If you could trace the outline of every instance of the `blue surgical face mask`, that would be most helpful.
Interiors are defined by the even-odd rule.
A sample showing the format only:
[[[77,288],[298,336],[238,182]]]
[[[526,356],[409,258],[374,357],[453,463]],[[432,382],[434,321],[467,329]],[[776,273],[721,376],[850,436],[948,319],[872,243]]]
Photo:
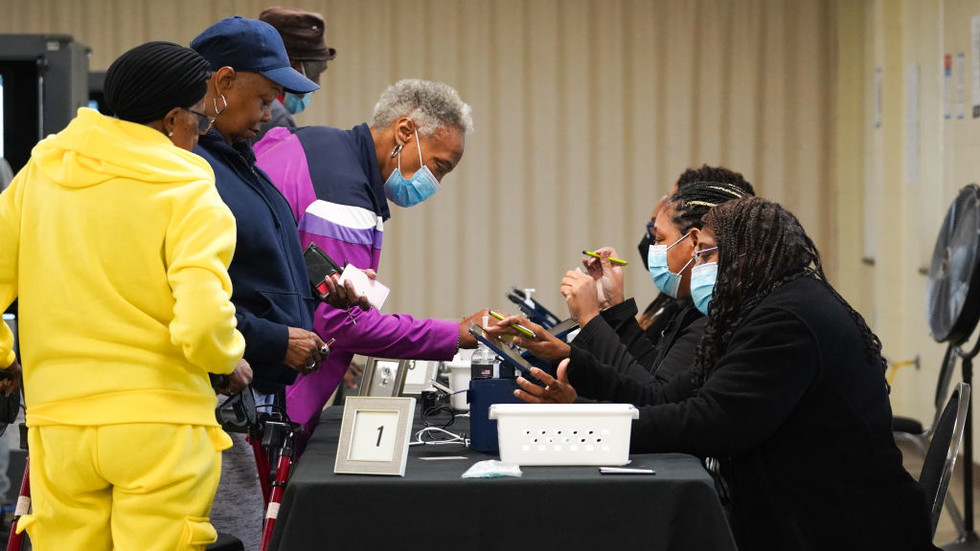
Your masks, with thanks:
[[[314,92],[310,92],[300,95],[286,92],[284,99],[284,105],[287,111],[292,114],[297,114],[303,111],[307,107],[311,100]]]
[[[400,207],[411,207],[427,199],[437,192],[441,187],[438,181],[427,167],[422,162],[421,146],[416,128],[415,132],[419,153],[419,160],[421,168],[409,179],[404,178],[401,173],[400,164],[400,158],[401,152],[398,153],[398,167],[390,175],[384,185],[384,189],[386,197]]]
[[[676,298],[682,278],[682,274],[693,261],[693,257],[682,268],[679,273],[672,272],[669,268],[667,258],[667,251],[688,237],[690,233],[683,236],[669,246],[665,245],[651,245],[649,249],[648,260],[648,269],[653,281],[660,291],[672,297]]]
[[[694,304],[701,313],[707,315],[708,313],[708,306],[712,298],[714,288],[717,277],[718,265],[716,261],[695,266],[692,270],[690,287],[691,295]]]

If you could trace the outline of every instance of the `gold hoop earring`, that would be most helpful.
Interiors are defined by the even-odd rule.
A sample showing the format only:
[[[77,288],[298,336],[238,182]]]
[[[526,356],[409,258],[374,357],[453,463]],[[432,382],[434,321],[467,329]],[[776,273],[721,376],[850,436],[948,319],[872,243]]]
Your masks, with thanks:
[[[215,112],[216,117],[220,115],[228,106],[226,98],[223,94],[219,94],[223,102],[223,106],[219,111],[217,104],[216,98],[212,98],[213,105]]]
[[[397,144],[393,149],[392,153],[391,154],[391,158],[395,158],[402,150],[403,149],[403,145],[401,144]]]

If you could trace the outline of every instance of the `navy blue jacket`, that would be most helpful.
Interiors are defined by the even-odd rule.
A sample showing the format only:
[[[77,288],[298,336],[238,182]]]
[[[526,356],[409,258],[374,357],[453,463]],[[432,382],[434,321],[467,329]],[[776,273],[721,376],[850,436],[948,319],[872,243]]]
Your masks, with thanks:
[[[265,174],[255,164],[255,157],[250,145],[246,143],[229,146],[215,130],[202,137],[194,152],[208,161],[215,173],[217,191],[235,216],[237,227],[237,244],[229,270],[233,287],[232,302],[236,305],[238,328],[245,337],[246,345],[244,356],[254,371],[253,388],[266,394],[276,392],[295,380],[297,372],[283,363],[288,345],[288,326],[312,330],[312,314],[314,306],[296,226],[289,204]]]

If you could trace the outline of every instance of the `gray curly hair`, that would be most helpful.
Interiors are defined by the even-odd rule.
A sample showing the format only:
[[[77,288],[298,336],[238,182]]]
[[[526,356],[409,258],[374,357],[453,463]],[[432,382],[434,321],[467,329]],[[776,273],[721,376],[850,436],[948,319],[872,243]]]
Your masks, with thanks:
[[[471,132],[473,127],[471,107],[461,100],[457,91],[445,83],[418,79],[403,79],[387,87],[382,93],[374,108],[371,124],[371,128],[386,128],[405,115],[415,122],[420,135],[429,136],[439,129],[448,126],[454,126],[465,134]]]

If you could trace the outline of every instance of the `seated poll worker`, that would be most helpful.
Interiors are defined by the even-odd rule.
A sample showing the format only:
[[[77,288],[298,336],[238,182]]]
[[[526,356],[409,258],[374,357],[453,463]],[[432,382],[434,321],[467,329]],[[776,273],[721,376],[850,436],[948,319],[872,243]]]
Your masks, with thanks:
[[[535,334],[534,338],[523,336],[510,327],[512,323],[530,323],[518,316],[503,320],[488,330],[493,334],[513,336],[515,344],[529,350],[538,357],[555,362],[570,356],[576,362],[596,362],[609,365],[616,370],[646,384],[664,385],[680,372],[689,372],[695,349],[702,336],[706,320],[691,299],[690,284],[694,250],[698,243],[703,216],[714,206],[746,196],[746,192],[736,185],[717,182],[691,182],[667,200],[657,214],[652,230],[654,237],[650,250],[648,270],[654,283],[663,294],[671,298],[678,305],[661,315],[665,320],[661,337],[651,346],[653,363],[645,366],[638,360],[600,310],[598,297],[567,296],[567,304],[571,317],[580,324],[581,330],[571,344],[566,344],[534,324],[529,327]],[[621,267],[612,265],[608,258],[617,254],[613,248],[598,249],[601,259],[590,259],[600,263],[597,286],[601,285],[602,273],[621,272]],[[618,280],[619,303],[622,303],[622,276]],[[636,324],[634,316],[628,315],[629,320]],[[594,266],[588,260],[586,266]]]
[[[696,351],[693,370],[697,392],[668,404],[632,380],[601,366],[582,367],[573,360],[561,363],[556,380],[540,370],[531,370],[547,387],[519,379],[518,397],[531,402],[568,402],[576,394],[642,406],[631,431],[631,452],[680,452],[720,458],[721,470],[731,488],[731,522],[740,549],[932,549],[930,521],[923,492],[905,470],[891,431],[891,413],[880,342],[863,320],[826,281],[818,252],[794,216],[777,204],[758,198],[745,198],[716,206],[704,218],[692,271],[691,292],[695,305],[708,316],[704,336]],[[595,295],[593,278],[571,271],[562,284],[563,295]]]
[[[339,264],[348,263],[358,268],[377,270],[380,257],[384,222],[391,216],[389,201],[402,208],[415,207],[440,189],[440,181],[457,166],[463,154],[466,134],[472,129],[471,109],[452,87],[440,82],[406,79],[387,87],[377,102],[370,125],[362,124],[348,130],[320,126],[272,129],[255,147],[259,166],[268,173],[290,204],[303,246],[314,242]],[[479,313],[461,321],[416,318],[405,314],[383,314],[376,309],[348,311],[321,304],[316,311],[314,326],[318,333],[336,338],[332,353],[317,373],[304,375],[286,390],[289,417],[312,430],[324,405],[341,380],[354,354],[395,358],[450,360],[460,347],[476,347],[476,341],[468,331],[472,320],[479,320]]]
[[[663,334],[671,332],[672,328],[667,327],[668,321],[677,319],[675,309],[684,309],[690,316],[694,312],[686,307],[685,301],[678,301],[662,291],[637,317],[637,306],[633,298],[623,300],[623,269],[616,265],[603,268],[601,287],[609,302],[600,315],[614,328],[637,361],[650,368],[658,355],[655,347]],[[648,266],[649,253],[653,238],[652,230],[657,214],[667,199],[688,185],[697,182],[716,182],[733,185],[743,191],[743,195],[754,195],[754,188],[741,174],[723,167],[715,167],[705,164],[697,169],[689,168],[683,172],[667,194],[655,206],[646,227],[643,237],[637,247],[644,266]],[[592,257],[584,260],[595,278],[598,272],[599,262]]]
[[[227,268],[235,248],[235,220],[214,188],[214,175],[207,162],[190,152],[209,123],[203,105],[211,66],[191,49],[167,42],[150,42],[129,50],[112,63],[105,74],[105,100],[117,119],[83,107],[64,130],[41,141],[10,187],[0,195],[0,312],[19,296],[20,331],[30,458],[31,513],[20,518],[18,530],[26,529],[35,551],[200,550],[217,537],[208,519],[221,468],[221,451],[232,443],[214,418],[216,399],[208,372],[229,375],[228,393],[244,388],[252,374],[241,357],[246,343],[236,327]],[[12,333],[0,322],[0,363],[13,378],[0,383],[9,394],[21,370],[11,350]]]

